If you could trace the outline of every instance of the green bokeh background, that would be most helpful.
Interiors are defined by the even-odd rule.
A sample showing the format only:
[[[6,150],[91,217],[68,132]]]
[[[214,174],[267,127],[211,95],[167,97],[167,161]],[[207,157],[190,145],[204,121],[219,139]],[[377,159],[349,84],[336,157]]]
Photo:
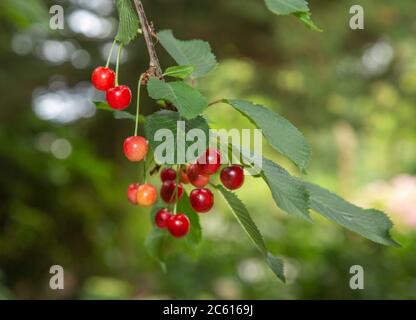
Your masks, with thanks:
[[[261,0],[143,0],[148,14],[158,30],[171,28],[180,39],[202,38],[210,42],[221,65],[197,85],[210,100],[227,97],[245,99],[268,106],[289,119],[305,134],[313,149],[313,158],[306,179],[328,188],[357,204],[385,210],[395,223],[394,236],[402,245],[400,249],[378,246],[315,215],[313,224],[286,215],[276,207],[265,185],[250,178],[238,194],[248,207],[273,253],[283,256],[286,261],[288,284],[281,284],[268,269],[221,199],[210,214],[201,216],[204,237],[199,249],[189,256],[180,252],[169,256],[166,275],[145,250],[143,243],[150,228],[149,211],[128,205],[125,193],[128,184],[137,179],[139,167],[126,161],[122,153],[122,140],[133,132],[133,124],[125,120],[115,121],[109,113],[101,112],[66,123],[39,115],[39,96],[49,93],[61,95],[61,100],[52,100],[48,109],[58,108],[65,114],[61,101],[74,109],[74,99],[84,106],[91,98],[103,98],[87,88],[92,68],[105,63],[101,49],[112,40],[116,30],[116,14],[110,1],[74,1],[2,0],[0,6],[0,86],[1,90],[0,131],[0,298],[89,298],[290,299],[416,299],[416,105],[416,26],[414,1],[361,0],[365,13],[365,30],[351,30],[349,8],[358,1],[310,1],[314,21],[323,29],[323,33],[312,32],[292,17],[278,17],[268,12]],[[139,39],[126,48],[126,60],[121,66],[121,81],[134,87],[140,73],[146,69],[148,59],[143,40]],[[251,128],[250,123],[228,107],[219,105],[210,109],[208,116],[216,125],[226,128]],[[65,10],[65,30],[49,30],[49,6],[60,3]],[[55,292],[49,288],[49,268],[57,263],[65,269],[65,290]],[[351,265],[362,265],[365,271],[365,290],[350,290]],[[297,174],[298,170],[264,143],[264,153]],[[94,35],[100,15],[111,28],[108,34]],[[158,109],[144,94],[143,111],[148,114]],[[174,64],[159,45],[158,49],[163,67]]]

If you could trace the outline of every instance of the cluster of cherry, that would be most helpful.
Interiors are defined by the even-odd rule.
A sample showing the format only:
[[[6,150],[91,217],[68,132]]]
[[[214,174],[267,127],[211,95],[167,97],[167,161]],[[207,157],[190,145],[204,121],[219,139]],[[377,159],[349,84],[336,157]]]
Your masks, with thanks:
[[[189,164],[185,166],[180,166],[179,173],[179,177],[177,171],[171,168],[166,168],[162,170],[160,176],[162,183],[160,191],[160,197],[167,205],[176,204],[182,198],[184,191],[183,185],[191,184],[195,188],[190,192],[189,197],[190,203],[195,212],[204,213],[210,211],[214,204],[214,196],[211,190],[205,187],[209,184],[212,175],[216,174],[219,170],[221,166],[221,155],[216,149],[208,148],[205,153],[199,158],[195,164]],[[179,238],[188,235],[190,228],[190,222],[188,216],[182,213],[171,212],[168,208],[163,208],[156,213],[155,218],[155,222],[156,226],[162,229],[167,228],[170,233],[175,237]],[[153,185],[147,184],[131,184],[128,188],[128,198],[131,203],[143,206],[151,206],[156,200],[157,196],[157,192]],[[234,190],[239,188],[243,185],[244,179],[244,171],[242,167],[238,165],[233,165],[222,168],[220,175],[220,179],[223,185],[230,190]]]
[[[190,220],[185,214],[176,212],[178,202],[183,196],[183,184],[190,184],[195,187],[189,195],[191,207],[198,213],[205,213],[211,210],[214,204],[214,194],[206,187],[210,182],[210,177],[218,172],[221,167],[221,155],[219,151],[209,147],[205,153],[199,157],[196,163],[179,167],[179,173],[171,168],[166,168],[161,171],[162,185],[160,191],[160,197],[169,206],[174,205],[173,213],[167,208],[160,209],[155,216],[155,225],[162,229],[167,228],[172,235],[177,238],[185,236],[190,232]],[[108,104],[115,110],[123,110],[130,104],[132,95],[130,89],[123,85],[119,86],[117,82],[117,76],[113,70],[107,67],[97,67],[92,73],[92,82],[97,90],[105,91]],[[147,207],[153,206],[157,199],[157,189],[150,183],[139,184],[135,183],[128,186],[127,197],[132,204]],[[124,153],[127,159],[133,162],[139,162],[145,159],[148,152],[148,141],[142,136],[136,134],[125,139],[124,144]],[[220,180],[225,187],[231,190],[239,189],[244,181],[244,169],[238,165],[223,167],[220,174]],[[137,120],[136,122],[136,133],[137,131]]]
[[[132,97],[132,93],[129,87],[125,85],[118,85],[117,80],[116,73],[110,68],[101,66],[95,69],[92,74],[92,82],[96,89],[102,91],[106,91],[106,99],[108,103],[113,109],[118,110],[122,110],[126,109],[129,105],[131,101]]]

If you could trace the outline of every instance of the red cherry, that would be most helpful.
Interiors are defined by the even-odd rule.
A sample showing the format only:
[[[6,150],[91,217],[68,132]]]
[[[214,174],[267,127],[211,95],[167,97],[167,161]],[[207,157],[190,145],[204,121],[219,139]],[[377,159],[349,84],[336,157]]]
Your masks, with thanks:
[[[137,205],[137,191],[139,187],[139,184],[135,183],[137,184],[130,184],[128,187],[127,194],[128,200],[129,200],[131,204]]]
[[[189,184],[190,182],[190,180],[186,171],[187,170],[181,169],[180,174],[181,172],[181,182],[184,184]]]
[[[155,223],[157,227],[161,229],[166,228],[166,224],[167,220],[173,215],[165,208],[163,209],[161,209],[156,213],[155,218]]]
[[[221,156],[219,152],[215,149],[211,148],[208,148],[204,154],[197,159],[197,164],[199,168],[200,172],[206,175],[212,175],[216,173],[219,169],[221,165]]]
[[[209,183],[210,177],[207,175],[200,173],[199,168],[199,166],[195,164],[190,164],[187,170],[187,175],[192,185],[198,188],[202,188],[206,186]]]
[[[124,153],[128,160],[132,161],[133,162],[138,162],[142,160],[146,157],[148,150],[148,142],[144,137],[140,136],[132,136],[125,139],[123,147],[124,149]]]
[[[144,185],[140,185],[137,191],[137,203],[141,206],[145,207],[149,207],[153,205],[156,202],[157,198],[157,191],[155,187],[153,185],[149,184],[142,184]]]
[[[183,194],[183,187],[180,183],[177,189],[175,181],[169,180],[164,182],[161,188],[160,193],[161,198],[167,203],[174,203],[176,200],[176,188],[178,191],[178,197],[177,195],[178,200],[182,198]]]
[[[212,192],[208,189],[204,188],[202,189],[194,189],[190,194],[190,202],[192,207],[196,212],[205,213],[209,211],[213,206],[214,202],[214,196]]]
[[[188,234],[190,227],[190,223],[189,219],[186,215],[182,214],[175,214],[177,215],[173,215],[166,221],[166,225],[169,231],[174,237],[179,238],[184,236]]]
[[[160,175],[162,182],[164,182],[170,180],[175,180],[177,175],[175,170],[171,168],[166,168],[162,170]]]
[[[102,91],[106,91],[114,87],[115,77],[115,73],[112,69],[105,67],[98,67],[93,71],[91,79],[92,83],[96,89]]]
[[[227,188],[231,190],[235,190],[239,188],[243,185],[244,181],[244,171],[242,167],[238,165],[234,165],[225,168],[221,171],[220,178],[223,185]]]
[[[106,99],[109,105],[114,109],[119,110],[123,110],[128,107],[131,101],[132,95],[131,91],[128,86],[122,85],[120,86],[114,87],[109,89],[106,94]]]

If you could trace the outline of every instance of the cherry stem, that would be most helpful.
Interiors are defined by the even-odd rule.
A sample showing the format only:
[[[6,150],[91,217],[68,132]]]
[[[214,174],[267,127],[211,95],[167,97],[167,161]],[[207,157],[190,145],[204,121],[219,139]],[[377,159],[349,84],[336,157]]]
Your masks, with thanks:
[[[136,114],[135,127],[134,136],[137,136],[138,132],[138,127],[140,111],[140,96],[142,80],[144,76],[144,74],[141,74],[141,75],[138,82],[137,91],[137,99],[136,110]]]
[[[115,85],[118,86],[119,84],[118,80],[119,70],[119,66],[120,58],[123,46],[123,44],[120,44],[118,49],[116,65],[116,78]]]
[[[145,159],[144,158],[143,169],[143,175],[144,183],[147,183],[147,155]]]
[[[112,44],[109,53],[106,64],[106,68],[108,68],[110,63],[113,51],[114,48],[117,41],[116,39],[115,39]]]
[[[179,163],[177,166],[177,172],[175,186],[175,204],[173,213],[176,215],[177,211],[177,207],[179,195],[179,188],[180,170],[181,166]]]
[[[153,29],[149,23],[145,13],[145,11],[141,0],[134,0],[135,7],[139,18],[143,34],[148,51],[150,59],[149,63],[150,71],[157,77],[163,79],[163,74],[157,54],[154,46],[152,37]]]
[[[220,100],[216,100],[209,103],[208,106],[210,106],[221,103],[227,103],[227,100],[225,99],[218,99]]]

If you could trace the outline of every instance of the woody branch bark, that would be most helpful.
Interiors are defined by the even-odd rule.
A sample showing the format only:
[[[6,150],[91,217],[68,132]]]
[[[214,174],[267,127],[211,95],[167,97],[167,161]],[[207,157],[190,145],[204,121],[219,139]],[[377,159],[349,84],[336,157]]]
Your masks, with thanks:
[[[145,13],[143,5],[141,0],[134,0],[135,7],[139,18],[141,27],[146,44],[150,59],[149,64],[149,69],[148,71],[149,75],[153,75],[159,78],[163,78],[163,73],[160,64],[154,45],[152,37],[153,30],[148,21]]]

